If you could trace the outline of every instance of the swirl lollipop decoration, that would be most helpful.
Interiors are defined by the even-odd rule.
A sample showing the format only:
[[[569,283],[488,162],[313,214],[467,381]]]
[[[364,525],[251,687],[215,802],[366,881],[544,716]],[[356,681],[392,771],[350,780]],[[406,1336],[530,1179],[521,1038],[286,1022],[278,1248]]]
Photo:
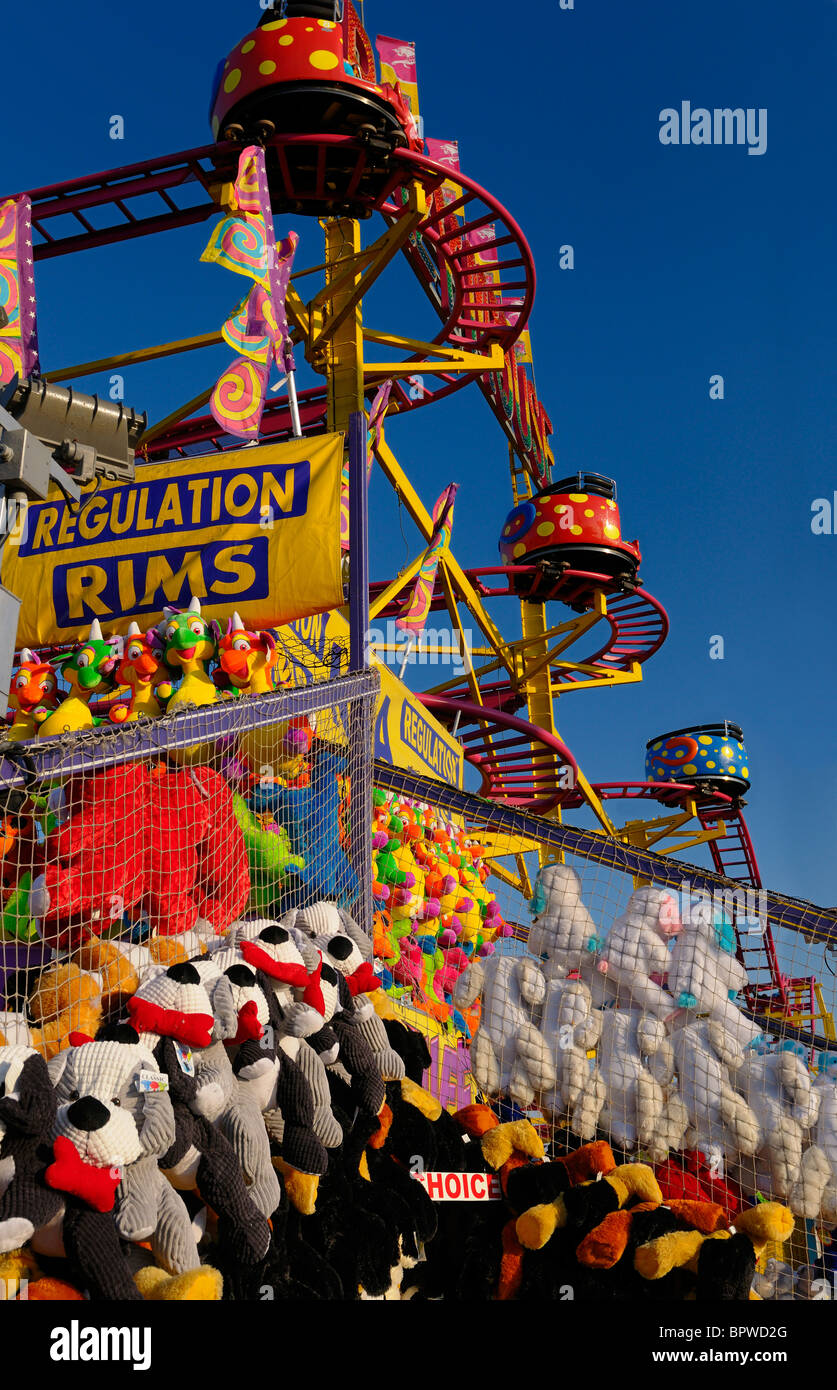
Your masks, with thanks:
[[[202,261],[215,263],[238,274],[244,275],[254,280],[265,288],[269,288],[267,247],[263,221],[255,217],[228,216],[222,219],[215,228],[201,257]]]
[[[211,412],[217,423],[228,432],[244,438],[257,438],[265,403],[265,395],[269,373],[268,368],[257,363],[246,357],[239,357],[219,378],[210,401]]]
[[[5,311],[7,318],[6,334],[18,324],[20,306],[19,283],[14,263],[0,260],[0,307]]]
[[[37,370],[38,364],[34,277],[32,272],[31,223],[31,204],[25,196],[0,202],[0,304],[5,316],[4,327],[0,328],[0,385],[11,381],[16,374],[23,376]]]

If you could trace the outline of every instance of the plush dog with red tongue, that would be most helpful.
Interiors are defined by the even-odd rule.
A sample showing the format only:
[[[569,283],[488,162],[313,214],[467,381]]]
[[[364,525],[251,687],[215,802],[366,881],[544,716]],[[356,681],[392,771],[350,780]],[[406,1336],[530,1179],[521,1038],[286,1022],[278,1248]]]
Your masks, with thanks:
[[[69,1255],[94,1299],[138,1299],[140,1295],[119,1242],[149,1242],[158,1265],[175,1277],[199,1270],[200,1262],[188,1210],[159,1170],[158,1161],[174,1140],[175,1118],[166,1086],[148,1049],[140,1045],[135,1029],[121,1025],[106,1030],[103,1038],[70,1046],[57,1054],[43,1071],[53,1086],[53,1158],[42,1178],[60,1208],[56,1216],[31,1235],[31,1249],[41,1255]]]
[[[328,964],[341,976],[352,1003],[351,1011],[361,1037],[372,1053],[376,1067],[385,1081],[400,1080],[405,1076],[404,1061],[390,1046],[382,1020],[376,1012],[369,996],[381,986],[372,964],[372,946],[357,923],[344,911],[332,903],[321,901],[299,912],[296,917],[296,928],[309,931],[313,943]]]
[[[248,1105],[236,1106],[237,1086],[222,1040],[236,1035],[238,1021],[229,987],[214,989],[221,972],[213,966],[204,982],[199,963],[184,962],[163,970],[151,968],[128,1003],[130,1020],[142,1033],[142,1041],[152,1047],[158,1069],[167,1076],[175,1118],[175,1139],[159,1163],[173,1185],[182,1190],[196,1189],[219,1216],[219,1238],[235,1261],[249,1266],[264,1260],[271,1244],[267,1216],[250,1194],[236,1149],[213,1120],[231,1112],[230,1123],[243,1151],[250,1156],[254,1137],[254,1114]],[[281,1195],[274,1175],[272,1185],[255,1158],[247,1171],[258,1198],[273,1211]],[[207,983],[214,985],[212,998]],[[270,1168],[269,1150],[265,1160]]]
[[[329,1084],[323,1060],[309,1043],[308,1034],[323,1027],[323,1017],[310,1015],[307,1027],[292,1032],[287,1018],[308,985],[309,968],[315,969],[320,959],[319,953],[304,937],[274,921],[261,920],[237,923],[231,930],[232,945],[213,955],[214,960],[232,964],[238,959],[256,973],[257,982],[265,994],[272,1014],[271,1023],[280,1052],[299,1067],[310,1089],[314,1107],[313,1130],[318,1140],[327,1149],[339,1147],[343,1138],[343,1132],[332,1111]],[[258,1091],[269,1134],[279,1143],[283,1142],[284,1123],[276,1098],[276,1088],[265,1064],[266,1051],[262,1059],[250,1057],[239,1072],[239,1079]]]
[[[256,1109],[262,1130],[266,1134],[261,1112],[270,1110],[281,1123],[280,1153],[284,1163],[300,1173],[315,1177],[322,1175],[328,1167],[327,1151],[315,1133],[313,1094],[302,1069],[281,1047],[280,1038],[283,1021],[276,998],[269,999],[260,985],[255,971],[234,951],[217,954],[213,959],[229,982],[239,1020],[239,1031],[226,1044],[239,1089]],[[295,1201],[295,1191],[290,1191],[291,1199]],[[274,1137],[278,1127],[273,1124]]]

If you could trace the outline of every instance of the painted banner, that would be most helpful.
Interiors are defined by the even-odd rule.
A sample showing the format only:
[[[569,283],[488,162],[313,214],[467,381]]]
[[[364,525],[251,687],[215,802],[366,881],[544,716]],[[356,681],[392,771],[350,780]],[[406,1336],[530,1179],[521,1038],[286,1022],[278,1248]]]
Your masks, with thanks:
[[[429,137],[426,141],[426,151],[429,158],[455,172],[459,172],[460,167],[458,142],[441,140]]]
[[[377,702],[374,733],[374,756],[396,766],[410,768],[458,787],[462,787],[463,753],[461,745],[421,704],[419,699],[373,654],[370,665],[379,673],[381,686]],[[278,679],[281,685],[297,686],[345,674],[348,668],[349,626],[344,613],[337,611],[307,617],[283,627],[280,632],[287,646],[287,655],[279,654]],[[318,713],[317,732],[328,741],[345,744],[344,711],[337,707]]]
[[[413,117],[418,123],[419,117],[419,104],[415,47],[414,43],[379,35],[376,39],[376,47],[380,61],[382,82],[388,83],[394,87],[398,84],[401,92],[408,104]]]
[[[494,224],[488,224],[468,232],[467,243],[474,253],[466,258],[466,265],[468,269],[468,294],[469,304],[496,305],[502,303],[499,290],[488,287],[500,285],[500,276],[498,268],[498,254],[496,244],[497,234]],[[487,316],[476,315],[484,318],[487,322]]]
[[[398,629],[415,633],[422,631],[430,610],[440,555],[449,545],[452,531],[454,503],[459,484],[451,483],[438,498],[433,511],[434,531],[423,558],[420,570],[416,578],[412,594],[404,612],[394,620]]]
[[[412,1173],[413,1178],[420,1182],[433,1201],[458,1201],[501,1200],[503,1195],[500,1178],[495,1174],[461,1172],[421,1171]]]
[[[425,144],[428,157],[455,173],[460,169],[458,142],[427,138]],[[459,202],[463,195],[463,187],[453,179],[447,179],[431,196],[431,206],[434,212],[439,213],[444,209]],[[445,236],[463,224],[462,211],[458,210],[441,218],[438,225],[440,234]],[[460,252],[464,244],[463,238],[453,238],[445,243],[450,254],[454,255]]]
[[[284,366],[286,374],[295,370],[285,304],[298,237],[293,231],[276,246],[263,149],[250,145],[240,154],[237,176],[231,190],[229,205],[231,211],[215,228],[200,259],[252,278],[254,286],[223,326],[222,335],[229,344],[244,354],[226,369],[217,382],[209,402],[212,415],[221,428],[238,438],[257,440],[266,399],[271,357]]]
[[[344,435],[332,434],[204,458],[189,459],[138,469],[135,483],[102,485],[79,511],[56,490],[50,500],[29,506],[25,538],[18,547],[4,547],[1,582],[22,599],[17,647],[71,641],[97,617],[105,630],[124,633],[132,620],[147,628],[160,618],[164,604],[186,606],[191,595],[199,597],[205,616],[223,618],[235,609],[252,630],[272,627],[343,604],[339,531],[339,504]]]
[[[512,350],[515,362],[521,364],[533,364],[530,330],[526,327],[515,343]],[[506,322],[512,325],[518,321],[519,313],[515,315],[513,311],[503,315]],[[522,306],[523,301],[519,297],[504,301],[506,305]]]
[[[0,202],[0,305],[9,321],[0,330],[0,385],[8,384],[16,375],[25,377],[39,371],[34,273],[31,225],[31,204],[29,198],[24,195]]]

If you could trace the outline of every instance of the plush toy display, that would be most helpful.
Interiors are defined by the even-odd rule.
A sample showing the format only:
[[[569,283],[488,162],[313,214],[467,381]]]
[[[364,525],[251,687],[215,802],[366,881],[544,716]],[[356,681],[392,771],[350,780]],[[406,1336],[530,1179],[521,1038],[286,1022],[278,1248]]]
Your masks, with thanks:
[[[474,1075],[480,1088],[489,1096],[509,1095],[519,1105],[531,1104],[536,1092],[551,1092],[558,1082],[554,1060],[545,1039],[531,1021],[534,1009],[544,1002],[547,982],[533,959],[494,955],[483,962],[473,962],[457,982],[453,997],[457,1007],[466,1008],[481,994],[482,1010],[480,1025],[471,1047],[471,1059]]]
[[[802,1045],[788,1042],[774,1050],[748,1049],[733,1078],[734,1087],[744,1098],[758,1121],[759,1135],[755,1159],[757,1188],[763,1194],[784,1202],[800,1180],[803,1145],[818,1114],[820,1097],[812,1082],[805,1060],[805,1050]]]
[[[803,1154],[799,1173],[791,1187],[790,1204],[793,1211],[811,1220],[820,1216],[830,1224],[837,1222],[837,1053],[820,1053],[818,1057],[818,1075],[813,1088],[818,1103],[816,1124],[810,1135],[811,1142]]]
[[[288,832],[282,825],[255,814],[238,794],[233,793],[233,804],[236,818],[244,839],[249,867],[250,887],[247,910],[255,915],[264,916],[280,911],[302,895],[306,888],[305,861],[303,857],[292,852]]]
[[[488,957],[498,941],[513,931],[504,921],[496,899],[485,883],[490,873],[482,845],[454,824],[446,821],[426,803],[419,803],[376,789],[373,794],[373,901],[381,909],[376,954],[388,973],[383,986],[396,998],[409,998],[414,1007],[431,1015],[452,1033],[470,1039],[478,1017],[469,1018],[453,1003],[454,986],[472,959]]]
[[[535,882],[529,908],[532,919],[528,940],[529,950],[534,955],[548,954],[552,976],[556,977],[580,970],[585,981],[597,992],[594,998],[598,1004],[604,999],[601,985],[595,979],[595,954],[601,946],[601,939],[591,916],[581,899],[581,884],[576,872],[564,864],[550,864],[541,869]]]
[[[61,1199],[38,1177],[44,1170],[38,1155],[39,1146],[51,1138],[57,1105],[49,1073],[44,1059],[30,1047],[18,1045],[0,1047],[0,1255],[17,1250],[39,1230],[52,1224],[61,1214]]]
[[[20,663],[13,677],[9,694],[9,711],[6,717],[7,727],[0,730],[4,739],[15,741],[29,740],[37,736],[43,724],[56,707],[59,699],[56,671],[50,662],[41,662],[34,653],[25,647],[20,654]]]
[[[674,1073],[674,1058],[662,1021],[651,1014],[642,1014],[637,1010],[609,1008],[602,1013],[602,1032],[598,1056],[606,1099],[600,1117],[600,1127],[623,1149],[630,1151],[638,1147],[662,1162],[670,1150],[678,1148],[687,1128],[688,1116],[685,1105],[670,1087]]]
[[[128,1014],[142,1044],[153,1051],[157,1069],[167,1077],[175,1121],[175,1133],[159,1164],[176,1189],[188,1191],[197,1189],[219,1216],[219,1238],[236,1260],[248,1266],[265,1260],[271,1240],[266,1214],[259,1209],[248,1191],[247,1178],[256,1184],[256,1193],[264,1199],[269,1187],[259,1170],[255,1138],[246,1128],[250,1109],[246,1105],[233,1128],[248,1166],[245,1174],[238,1154],[213,1121],[232,1105],[238,1088],[223,1046],[223,1038],[237,1035],[238,1020],[229,988],[217,992],[218,1016],[196,966],[188,962],[161,970],[150,970],[128,1003]]]
[[[691,909],[689,919],[676,939],[669,962],[668,989],[678,1007],[707,1015],[721,1024],[726,1033],[741,1050],[753,1044],[760,1037],[760,1030],[754,1022],[746,1017],[733,1001],[747,982],[746,971],[736,957],[736,935],[725,918],[719,918],[709,903],[701,903]]]
[[[286,700],[295,717],[265,725],[254,708],[288,679],[283,632],[250,630],[238,613],[210,623],[196,597],[144,634],[133,622],[124,637],[104,637],[98,622],[72,651],[47,662],[24,650],[14,679],[6,750],[12,774],[0,805],[0,1277],[27,1277],[35,1299],[257,1300],[266,1286],[280,1300],[561,1301],[568,1286],[578,1301],[813,1297],[812,1229],[789,1244],[794,1219],[837,1221],[837,1064],[829,1053],[811,1070],[803,1044],[763,1039],[732,925],[706,904],[680,917],[675,892],[648,884],[597,895],[570,864],[545,862],[531,879],[535,842],[520,841],[398,792],[372,790],[371,863],[361,862],[367,783],[338,718],[299,715],[301,689]],[[223,702],[210,742],[195,743],[186,711]],[[67,748],[26,750],[29,739],[78,730],[83,757],[65,759]],[[515,921],[506,923],[491,884],[507,885]]]
[[[670,1016],[675,1008],[674,999],[664,986],[670,964],[669,945],[682,928],[675,899],[669,893],[647,886],[635,890],[625,911],[613,924],[602,947],[603,962],[608,990],[612,991],[617,1007],[627,1008],[632,1006],[652,1013],[662,1019]]]
[[[30,904],[43,940],[59,947],[77,939],[84,930],[99,933],[132,909],[145,911],[153,928],[166,935],[191,929],[201,916],[219,931],[240,913],[250,890],[245,847],[226,784],[217,773],[204,767],[171,773],[161,766],[150,770],[146,764],[129,764],[84,778],[73,778],[66,788],[66,813],[59,827],[48,836],[42,848],[43,869],[33,883]]]
[[[277,781],[259,784],[249,799],[251,808],[258,813],[267,812],[287,832],[293,854],[300,857],[305,865],[307,894],[312,898],[334,899],[349,907],[357,900],[359,889],[357,874],[347,855],[337,851],[342,839],[340,831],[341,799],[338,777],[345,772],[345,760],[333,751],[321,749],[313,761],[310,784],[305,787],[280,786]]]
[[[546,1091],[539,1101],[544,1113],[558,1119],[565,1111],[569,1116],[571,1131],[585,1140],[593,1139],[607,1092],[606,1084],[600,1072],[601,1063],[591,1062],[587,1054],[599,1041],[603,1020],[609,1016],[593,1010],[591,992],[581,980],[548,979],[539,1030],[556,1067],[557,1083],[553,1091]]]
[[[758,1148],[760,1130],[756,1115],[733,1087],[732,1076],[743,1062],[743,1054],[719,1021],[709,1018],[674,1029],[671,1039],[680,1086],[680,1093],[688,1114],[689,1126],[685,1138],[686,1147],[699,1149],[708,1157],[716,1172],[723,1176],[726,1161],[733,1161],[737,1155],[753,1156]]]
[[[137,624],[132,622],[126,635],[123,653],[115,672],[115,684],[120,687],[128,687],[130,694],[127,704],[119,703],[110,707],[109,718],[114,723],[130,722],[141,717],[159,717],[172,694],[173,688],[170,675],[163,662],[159,645],[151,639],[157,634],[142,634]]]
[[[233,690],[243,695],[265,695],[277,689],[278,652],[275,635],[269,631],[253,632],[247,629],[237,613],[233,613],[227,624],[227,632],[218,639],[219,665],[213,679],[219,688]],[[289,720],[279,724],[259,725],[240,735],[237,745],[251,772],[261,778],[298,775],[310,742],[300,729],[291,729]]]
[[[43,738],[94,727],[103,721],[92,714],[90,703],[94,695],[113,689],[120,645],[120,638],[104,639],[99,620],[95,618],[91,625],[88,639],[78,648],[55,659],[54,664],[60,666],[61,678],[71,691],[39,726],[39,735]]]
[[[125,1029],[124,1040],[95,1041],[65,1049],[49,1064],[58,1106],[55,1129],[54,1160],[46,1172],[46,1183],[55,1190],[69,1193],[100,1211],[112,1211],[119,1237],[130,1242],[149,1241],[156,1260],[171,1274],[182,1274],[200,1265],[189,1213],[173,1187],[165,1179],[157,1164],[175,1142],[175,1116],[168,1090],[158,1081],[154,1088],[156,1065],[150,1050]],[[44,1250],[44,1236],[35,1242],[35,1248]]]

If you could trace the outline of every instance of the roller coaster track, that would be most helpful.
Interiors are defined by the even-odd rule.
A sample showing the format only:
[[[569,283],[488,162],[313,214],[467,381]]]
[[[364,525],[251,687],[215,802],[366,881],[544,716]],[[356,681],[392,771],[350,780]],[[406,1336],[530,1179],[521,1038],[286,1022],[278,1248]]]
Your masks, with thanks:
[[[669,631],[668,617],[660,602],[642,587],[631,593],[622,592],[607,576],[567,569],[559,580],[549,580],[537,566],[499,566],[465,570],[472,588],[481,599],[519,596],[522,581],[528,594],[539,602],[561,602],[582,613],[591,611],[590,593],[597,589],[606,594],[607,610],[601,620],[607,627],[607,638],[592,654],[573,664],[594,670],[576,670],[566,666],[553,680],[554,690],[599,677],[604,680],[614,672],[628,672],[648,661],[661,647]],[[525,703],[525,697],[509,679],[480,683],[482,698],[487,706],[512,713]],[[436,692],[454,700],[472,700],[470,684],[451,685]],[[430,606],[432,612],[444,609],[447,603],[445,590],[438,575]],[[404,599],[397,595],[377,616],[383,618],[399,616]],[[388,587],[387,582],[377,581],[370,586],[371,602]]]
[[[534,301],[535,275],[532,254],[519,226],[495,198],[461,172],[455,176],[462,194],[448,206],[432,196],[451,175],[442,165],[412,151],[398,150],[386,158],[385,171],[369,183],[370,155],[364,144],[345,136],[276,136],[266,144],[274,209],[298,215],[304,199],[305,214],[339,215],[347,199],[367,217],[377,211],[391,227],[404,215],[409,187],[419,185],[426,195],[427,212],[402,249],[443,324],[432,341],[437,348],[483,354],[495,343],[508,352],[525,327]],[[235,178],[240,147],[226,141],[27,191],[32,207],[33,255],[39,261],[204,222],[220,211],[218,199],[222,186]],[[457,390],[485,370],[445,372],[444,362],[428,364],[418,351],[402,360],[422,365],[422,385],[417,388],[396,380],[390,408],[398,413],[425,405]],[[220,451],[241,445],[206,416],[175,427],[155,441],[148,460],[197,446]],[[307,433],[324,428],[325,387],[303,393],[303,418]],[[263,434],[278,439],[287,431],[287,399],[271,401],[265,413]],[[476,252],[497,257],[491,264],[492,288],[487,292],[475,261]]]

